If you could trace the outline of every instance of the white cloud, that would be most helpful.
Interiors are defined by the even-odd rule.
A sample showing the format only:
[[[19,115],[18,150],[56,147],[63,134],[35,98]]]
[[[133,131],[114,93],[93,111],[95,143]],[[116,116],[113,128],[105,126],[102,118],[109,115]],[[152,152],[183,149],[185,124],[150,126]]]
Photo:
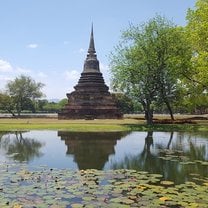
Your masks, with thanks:
[[[0,80],[3,81],[9,81],[13,79],[13,78],[7,76],[1,75],[0,76]]]
[[[34,43],[30,43],[32,44],[28,44],[27,47],[33,49],[37,48],[38,46],[38,44]]]
[[[45,73],[41,72],[40,72],[36,75],[41,78],[46,78],[47,76]]]
[[[84,53],[85,51],[85,49],[81,48],[79,49],[79,53]]]
[[[0,75],[0,91],[4,91],[5,89],[5,87],[8,82],[9,81],[13,80],[13,77],[12,77],[5,75]]]
[[[4,60],[0,59],[0,72],[12,72],[13,70],[13,68],[10,63]]]
[[[65,71],[64,75],[65,75],[66,80],[69,80],[74,81],[79,79],[80,73],[76,70],[73,70],[69,71]]]
[[[11,63],[5,60],[0,59],[0,72],[1,72],[10,76],[10,75],[15,76],[19,74],[29,74],[33,72],[29,69],[24,68],[12,65]]]
[[[83,48],[79,48],[81,49],[77,49],[73,51],[73,53],[78,54],[82,54],[86,52],[87,51]]]

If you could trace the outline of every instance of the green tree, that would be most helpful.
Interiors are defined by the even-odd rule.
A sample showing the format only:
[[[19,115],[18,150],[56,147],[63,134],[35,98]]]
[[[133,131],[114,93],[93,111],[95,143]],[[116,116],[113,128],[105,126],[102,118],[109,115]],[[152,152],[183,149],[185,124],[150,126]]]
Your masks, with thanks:
[[[2,110],[12,114],[14,116],[15,116],[15,112],[14,111],[15,107],[14,107],[15,105],[13,100],[8,94],[4,93],[1,93],[0,91],[0,110]]]
[[[200,108],[200,101],[204,109],[206,103],[206,109],[208,108],[208,104],[206,101],[208,98],[208,0],[197,0],[194,9],[189,9],[187,13],[187,17],[188,23],[186,27],[187,37],[190,43],[192,51],[193,56],[191,61],[193,66],[192,71],[186,72],[184,73],[187,79],[186,86],[188,90],[188,95],[185,99],[189,100],[192,106],[199,106],[196,108]],[[198,96],[201,96],[199,101]]]
[[[189,9],[187,13],[187,17],[188,23],[186,27],[187,33],[187,37],[189,40],[192,47],[193,53],[192,61],[194,66],[194,74],[190,75],[194,75],[192,80],[198,82],[196,83],[203,85],[204,89],[208,89],[208,36],[208,0],[197,0],[195,5],[195,9],[193,10]]]
[[[36,111],[44,111],[44,106],[48,104],[48,100],[46,99],[39,99],[38,101],[37,99],[36,106]]]
[[[41,91],[41,88],[45,85],[39,82],[35,82],[31,77],[27,77],[27,76],[22,75],[19,77],[15,78],[15,80],[13,81],[8,82],[7,87],[6,85],[7,91],[7,92],[11,97],[13,100],[15,104],[15,108],[19,116],[21,113],[21,111],[27,109],[29,105],[31,108],[31,103],[34,103],[36,99],[40,98],[44,95],[43,94]]]
[[[62,99],[58,102],[58,104],[60,109],[64,107],[68,102],[68,99],[66,98]]]
[[[49,103],[45,103],[47,104],[43,106],[44,111],[51,113],[54,113],[59,111],[60,107],[58,104],[59,103],[51,102],[47,102]]]
[[[180,83],[178,81],[182,75],[182,71],[190,66],[191,52],[185,38],[184,31],[166,19],[160,16],[157,16],[148,22],[139,26],[132,26],[122,34],[122,40],[111,55],[111,66],[113,89],[125,92],[133,98],[142,104],[147,124],[151,124],[153,121],[153,113],[155,102],[160,100],[166,104],[173,120],[174,119],[171,104],[174,99]]]
[[[44,105],[42,106],[42,110],[52,113],[55,113],[62,109],[68,102],[68,99],[65,98],[61,100],[57,103],[55,102],[47,102],[49,101],[44,102]]]
[[[115,100],[117,105],[122,112],[122,113],[126,114],[135,112],[134,111],[134,105],[133,100],[126,95],[122,93],[114,93],[112,94]]]

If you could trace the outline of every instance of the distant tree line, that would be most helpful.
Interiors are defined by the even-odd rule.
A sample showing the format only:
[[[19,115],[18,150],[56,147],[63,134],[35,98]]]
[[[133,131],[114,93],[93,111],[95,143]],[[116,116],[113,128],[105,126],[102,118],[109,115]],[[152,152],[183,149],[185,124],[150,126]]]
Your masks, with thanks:
[[[0,112],[5,113],[10,113],[14,116],[20,116],[22,112],[29,113],[53,113],[57,112],[67,103],[67,99],[62,100],[57,103],[53,102],[49,102],[48,100],[41,98],[45,95],[41,92],[41,90],[44,85],[44,84],[39,82],[35,82],[32,78],[27,76],[22,75],[18,77],[16,77],[13,81],[9,81],[6,86],[6,91],[4,92],[0,92]]]

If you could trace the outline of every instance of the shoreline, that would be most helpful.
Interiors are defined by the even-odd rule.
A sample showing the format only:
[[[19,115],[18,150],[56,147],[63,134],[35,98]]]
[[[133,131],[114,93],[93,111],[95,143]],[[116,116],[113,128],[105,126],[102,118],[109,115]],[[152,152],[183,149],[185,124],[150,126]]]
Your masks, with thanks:
[[[124,119],[104,119],[86,120],[82,119],[78,120],[59,120],[53,117],[47,117],[41,118],[37,117],[17,118],[0,118],[0,131],[12,131],[35,130],[56,130],[84,132],[93,131],[104,131],[102,132],[111,131],[208,131],[208,120],[207,115],[177,115],[175,121],[171,123],[169,117],[166,115],[156,115],[155,123],[152,125],[146,125],[144,118],[142,114],[136,116],[132,116],[126,115]]]

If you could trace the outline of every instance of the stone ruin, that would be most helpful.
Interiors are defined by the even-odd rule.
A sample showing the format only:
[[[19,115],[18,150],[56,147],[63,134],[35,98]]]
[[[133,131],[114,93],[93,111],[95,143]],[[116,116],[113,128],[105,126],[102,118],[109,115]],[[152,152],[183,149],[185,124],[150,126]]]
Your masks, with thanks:
[[[95,49],[93,31],[93,27],[92,27],[88,52],[84,65],[83,71],[77,85],[74,87],[74,91],[70,93],[67,93],[68,102],[62,110],[58,114],[58,119],[117,119],[122,118],[122,114],[118,108],[114,99],[110,93],[109,88],[105,83],[101,71],[100,73],[99,61],[98,61]]]

